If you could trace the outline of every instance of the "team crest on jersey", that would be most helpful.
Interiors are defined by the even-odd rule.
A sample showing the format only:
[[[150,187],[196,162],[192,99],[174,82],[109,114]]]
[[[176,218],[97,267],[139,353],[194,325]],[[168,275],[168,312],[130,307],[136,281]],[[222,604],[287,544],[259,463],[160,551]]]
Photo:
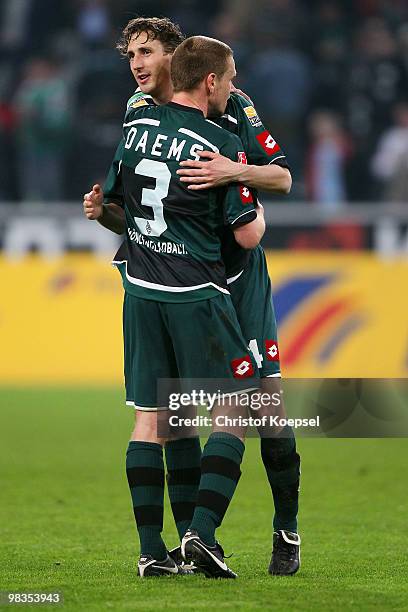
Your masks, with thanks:
[[[239,184],[238,187],[240,195],[241,200],[244,205],[251,203],[253,203],[253,198],[250,190],[244,185]],[[242,164],[247,164],[246,152],[241,152],[238,152],[238,162]]]
[[[245,378],[250,377],[254,375],[254,371],[250,356],[246,354],[245,356],[231,361],[231,365],[234,378]]]
[[[266,340],[265,343],[265,347],[266,357],[268,361],[272,361],[275,362],[279,361],[279,352],[278,345],[277,341],[273,340]]]
[[[256,136],[259,143],[267,154],[270,156],[274,154],[280,150],[279,146],[268,131],[266,130]]]
[[[249,121],[253,127],[258,127],[262,124],[258,115],[254,107],[252,105],[247,107],[246,108],[245,106],[244,111]]]
[[[247,164],[247,160],[246,153],[244,152],[238,152],[238,162],[242,164]]]

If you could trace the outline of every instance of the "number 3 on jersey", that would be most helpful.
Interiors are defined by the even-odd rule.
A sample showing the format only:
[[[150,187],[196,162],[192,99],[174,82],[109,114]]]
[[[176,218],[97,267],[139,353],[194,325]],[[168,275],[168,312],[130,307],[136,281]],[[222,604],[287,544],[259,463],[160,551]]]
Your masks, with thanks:
[[[156,185],[154,189],[143,188],[141,198],[141,205],[151,207],[153,211],[154,217],[153,221],[142,217],[133,217],[141,233],[147,236],[151,236],[158,237],[168,228],[164,218],[163,209],[163,200],[167,197],[171,178],[171,173],[165,163],[151,160],[144,159],[135,167],[135,174],[144,176],[156,179]]]

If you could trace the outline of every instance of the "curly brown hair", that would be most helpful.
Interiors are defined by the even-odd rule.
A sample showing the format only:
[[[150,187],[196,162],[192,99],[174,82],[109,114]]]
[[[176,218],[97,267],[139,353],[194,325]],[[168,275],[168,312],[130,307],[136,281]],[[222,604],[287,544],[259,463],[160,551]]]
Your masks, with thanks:
[[[122,56],[126,56],[129,43],[134,36],[146,32],[148,36],[148,40],[153,40],[157,39],[161,42],[166,53],[173,53],[179,44],[184,40],[184,36],[181,31],[178,25],[167,18],[147,17],[138,17],[129,21],[122,32],[121,37],[116,46]]]

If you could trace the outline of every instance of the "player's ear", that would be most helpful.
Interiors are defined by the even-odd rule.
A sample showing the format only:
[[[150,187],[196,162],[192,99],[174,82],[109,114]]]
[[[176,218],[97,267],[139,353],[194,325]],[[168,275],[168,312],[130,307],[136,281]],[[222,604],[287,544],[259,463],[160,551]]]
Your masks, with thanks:
[[[215,87],[215,83],[216,77],[215,73],[211,73],[207,76],[206,81],[206,85],[209,93],[212,94],[214,93]]]

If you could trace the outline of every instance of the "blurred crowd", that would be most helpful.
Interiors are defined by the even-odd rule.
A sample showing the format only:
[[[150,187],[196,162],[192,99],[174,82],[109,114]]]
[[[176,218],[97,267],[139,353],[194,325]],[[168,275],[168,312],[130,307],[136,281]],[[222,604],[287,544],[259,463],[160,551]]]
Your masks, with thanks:
[[[167,16],[179,23],[186,35],[201,33],[222,39],[233,47],[238,71],[237,85],[251,96],[263,120],[287,154],[295,178],[291,198],[321,203],[330,208],[341,206],[343,202],[391,200],[405,201],[408,197],[408,0],[188,0],[2,0],[0,7],[0,201],[30,200],[40,201],[77,200],[97,179],[102,182],[121,134],[121,122],[126,101],[135,87],[125,60],[120,57],[114,46],[124,25],[134,16]]]

